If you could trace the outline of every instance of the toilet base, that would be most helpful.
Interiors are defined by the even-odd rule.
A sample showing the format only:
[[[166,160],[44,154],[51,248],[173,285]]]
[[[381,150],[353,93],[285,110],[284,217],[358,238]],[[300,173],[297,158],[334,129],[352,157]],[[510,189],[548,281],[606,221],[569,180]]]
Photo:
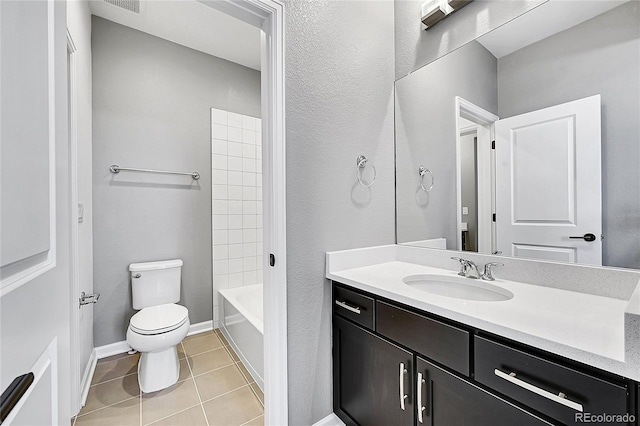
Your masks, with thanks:
[[[176,346],[171,347],[157,352],[142,352],[138,364],[138,378],[140,389],[143,393],[155,392],[166,388],[178,382],[180,366]]]

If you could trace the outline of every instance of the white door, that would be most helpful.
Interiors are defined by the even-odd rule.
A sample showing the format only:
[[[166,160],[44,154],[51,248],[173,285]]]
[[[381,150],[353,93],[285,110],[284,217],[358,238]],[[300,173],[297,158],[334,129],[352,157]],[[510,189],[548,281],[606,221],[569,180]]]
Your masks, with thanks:
[[[601,160],[601,127],[600,94],[571,102],[500,120],[495,123],[496,153],[496,225],[497,249],[506,255],[556,261],[597,265],[602,265]]]
[[[51,0],[32,1],[0,1],[0,77],[1,81],[0,140],[0,387],[3,392],[16,377],[33,372],[33,381],[2,425],[37,425],[68,424],[70,419],[69,380],[70,308],[69,221],[70,223],[67,126],[65,2]]]

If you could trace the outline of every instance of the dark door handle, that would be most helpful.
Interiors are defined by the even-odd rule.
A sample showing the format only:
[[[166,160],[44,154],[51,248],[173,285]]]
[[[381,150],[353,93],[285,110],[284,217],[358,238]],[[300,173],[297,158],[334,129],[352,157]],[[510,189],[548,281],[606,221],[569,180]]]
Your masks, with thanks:
[[[587,233],[582,236],[571,236],[568,238],[573,239],[583,239],[583,240],[588,242],[592,242],[596,240],[596,236],[595,235],[591,233]]]

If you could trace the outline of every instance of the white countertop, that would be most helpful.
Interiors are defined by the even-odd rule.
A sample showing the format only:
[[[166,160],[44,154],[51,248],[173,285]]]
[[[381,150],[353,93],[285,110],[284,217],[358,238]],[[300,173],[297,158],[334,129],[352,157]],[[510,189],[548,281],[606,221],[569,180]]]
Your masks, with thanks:
[[[638,321],[628,321],[637,314],[630,311],[630,305],[636,308],[637,300],[633,301],[507,280],[496,279],[490,283],[508,290],[514,294],[513,299],[502,301],[470,301],[427,293],[405,284],[401,279],[409,275],[430,274],[457,276],[457,272],[395,259],[388,252],[376,261],[370,248],[365,256],[355,250],[327,253],[327,278],[489,332],[580,362],[636,380],[640,380],[640,354],[635,353],[640,346],[628,339],[639,338]],[[353,268],[349,267],[349,256],[354,259]],[[635,329],[625,328],[625,320]],[[640,294],[639,288],[634,297]]]

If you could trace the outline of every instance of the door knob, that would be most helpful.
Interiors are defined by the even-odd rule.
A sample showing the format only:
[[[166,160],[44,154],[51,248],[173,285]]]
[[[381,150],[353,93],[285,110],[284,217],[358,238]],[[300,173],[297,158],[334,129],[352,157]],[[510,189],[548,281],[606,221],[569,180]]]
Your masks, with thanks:
[[[582,236],[570,236],[569,239],[583,239],[583,240],[588,242],[592,242],[596,240],[596,236],[595,235],[591,233],[587,233]]]

